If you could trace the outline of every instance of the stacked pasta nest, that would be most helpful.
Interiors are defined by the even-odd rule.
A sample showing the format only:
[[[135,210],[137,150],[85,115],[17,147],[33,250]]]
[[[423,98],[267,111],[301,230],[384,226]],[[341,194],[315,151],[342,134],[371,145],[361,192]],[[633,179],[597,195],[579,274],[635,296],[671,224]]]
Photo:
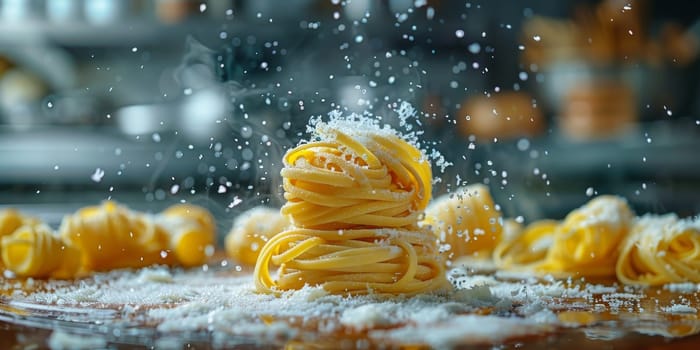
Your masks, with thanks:
[[[257,290],[266,293],[279,293],[283,291],[300,289],[305,285],[319,285],[331,293],[346,294],[413,294],[437,290],[446,286],[444,263],[440,260],[434,235],[418,226],[419,217],[430,199],[432,175],[430,165],[420,150],[398,136],[394,130],[379,127],[376,123],[358,118],[348,117],[315,124],[313,141],[301,144],[285,154],[282,174],[286,203],[281,209],[281,214],[290,218],[291,227],[269,239],[262,248],[257,259],[254,274]],[[278,267],[277,275],[273,278],[270,273],[270,266]]]

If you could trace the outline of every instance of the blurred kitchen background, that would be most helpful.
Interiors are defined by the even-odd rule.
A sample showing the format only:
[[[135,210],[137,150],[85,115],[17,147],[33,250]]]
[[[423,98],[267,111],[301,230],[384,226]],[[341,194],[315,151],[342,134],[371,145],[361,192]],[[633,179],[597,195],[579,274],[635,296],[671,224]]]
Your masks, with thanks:
[[[265,0],[0,0],[0,205],[25,207],[54,222],[78,207],[113,198],[139,210],[155,211],[182,199],[209,207],[226,224],[236,213],[259,204],[280,205],[279,171],[281,154],[303,136],[308,118],[340,107],[352,112],[370,111],[390,123],[399,124],[393,108],[403,100],[415,106],[427,145],[440,151],[453,165],[440,174],[436,194],[467,183],[486,182],[508,216],[521,216],[527,221],[543,217],[559,218],[597,194],[613,193],[627,197],[638,213],[674,211],[684,216],[700,213],[700,6],[686,1],[593,1],[295,0],[281,1]]]

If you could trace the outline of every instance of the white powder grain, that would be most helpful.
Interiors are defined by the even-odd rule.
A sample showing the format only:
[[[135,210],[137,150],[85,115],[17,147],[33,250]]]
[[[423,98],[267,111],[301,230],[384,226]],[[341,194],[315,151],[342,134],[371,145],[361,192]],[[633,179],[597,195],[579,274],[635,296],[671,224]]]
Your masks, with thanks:
[[[453,294],[453,299],[460,302],[469,303],[476,306],[486,306],[493,305],[501,301],[491,293],[490,287],[483,285],[477,285],[472,287],[456,290]]]
[[[533,334],[540,334],[551,329],[550,325],[538,324],[517,318],[507,318],[494,316],[464,315],[459,315],[440,323],[415,327],[406,327],[389,330],[375,330],[369,332],[369,337],[377,339],[391,339],[404,343],[423,343],[435,348],[452,348],[457,346],[496,343],[518,336],[523,336]]]
[[[145,269],[140,272],[137,279],[139,283],[147,282],[168,283],[174,283],[173,277],[171,273],[167,268],[161,267],[162,268],[154,267],[156,268]]]
[[[617,291],[617,287],[598,284],[591,284],[586,286],[586,291],[592,294],[606,294],[614,293]]]
[[[670,283],[663,286],[663,288],[669,291],[676,293],[691,293],[700,291],[700,284],[688,282],[683,283]]]
[[[51,350],[71,350],[94,349],[104,349],[107,345],[107,340],[101,337],[93,335],[88,336],[86,335],[79,335],[71,334],[58,330],[52,333],[48,340],[48,345]]]
[[[394,324],[398,321],[390,316],[396,312],[396,304],[380,304],[372,303],[343,311],[340,319],[340,323],[346,326],[359,331],[381,327],[386,327]]]
[[[693,314],[697,313],[697,309],[688,305],[680,304],[675,304],[670,306],[661,308],[663,312],[674,314]]]

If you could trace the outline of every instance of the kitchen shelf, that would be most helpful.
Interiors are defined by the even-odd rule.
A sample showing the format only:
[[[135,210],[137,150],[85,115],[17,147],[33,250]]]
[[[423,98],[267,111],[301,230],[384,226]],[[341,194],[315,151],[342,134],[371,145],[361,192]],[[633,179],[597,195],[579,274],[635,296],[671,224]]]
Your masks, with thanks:
[[[220,41],[219,32],[234,33],[238,36],[254,35],[258,38],[276,38],[283,37],[285,26],[280,24],[270,25],[261,21],[239,20],[192,19],[174,24],[161,23],[154,20],[138,19],[130,19],[125,21],[98,25],[82,21],[60,23],[37,20],[17,21],[0,21],[0,45],[26,45],[49,44],[68,47],[104,48],[117,47],[160,46],[171,44],[181,45],[186,37],[193,36],[201,41],[208,42]]]

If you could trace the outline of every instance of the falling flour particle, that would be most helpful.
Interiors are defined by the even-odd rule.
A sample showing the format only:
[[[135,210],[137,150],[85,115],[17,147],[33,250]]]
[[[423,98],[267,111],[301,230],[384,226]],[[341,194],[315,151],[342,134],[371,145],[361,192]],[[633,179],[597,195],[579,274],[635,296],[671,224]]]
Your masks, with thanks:
[[[235,196],[233,200],[228,206],[230,208],[232,208],[240,204],[243,200],[241,199],[237,196]]]
[[[104,170],[103,170],[100,168],[96,168],[95,172],[91,175],[91,180],[98,183],[101,182],[101,181],[105,174]]]

